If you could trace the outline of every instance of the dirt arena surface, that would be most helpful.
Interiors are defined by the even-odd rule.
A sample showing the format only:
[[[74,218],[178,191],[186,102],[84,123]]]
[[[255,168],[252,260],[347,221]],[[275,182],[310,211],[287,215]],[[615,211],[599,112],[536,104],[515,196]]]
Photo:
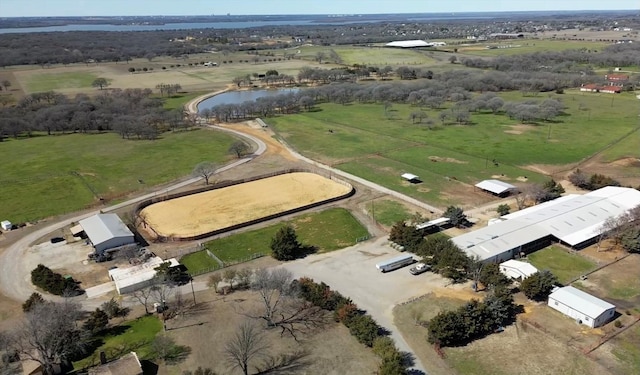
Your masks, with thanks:
[[[340,196],[349,192],[350,187],[313,173],[289,173],[233,186],[178,198],[150,205],[140,212],[148,224],[158,235],[169,236],[188,237],[206,233],[231,226]]]

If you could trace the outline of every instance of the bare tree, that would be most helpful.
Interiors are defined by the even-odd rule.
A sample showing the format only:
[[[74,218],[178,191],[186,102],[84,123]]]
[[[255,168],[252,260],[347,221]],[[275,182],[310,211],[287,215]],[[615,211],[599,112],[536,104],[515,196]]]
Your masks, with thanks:
[[[194,176],[201,177],[205,180],[205,184],[208,185],[211,177],[216,173],[217,167],[214,163],[210,162],[201,162],[194,167],[193,174]]]
[[[26,314],[23,322],[17,329],[15,339],[16,350],[23,356],[41,364],[46,375],[53,375],[56,367],[70,360],[72,356],[82,350],[84,341],[80,330],[76,327],[76,322],[80,317],[80,310],[78,305],[69,301],[60,303],[48,302],[34,306],[32,310]]]
[[[206,284],[210,287],[213,287],[215,292],[218,293],[218,286],[219,284],[222,280],[222,275],[219,274],[221,273],[213,273],[213,274],[209,276],[208,284]]]
[[[235,142],[230,146],[229,151],[229,152],[233,154],[238,158],[239,158],[245,155],[250,149],[249,145],[248,144],[240,140]]]
[[[144,306],[146,315],[147,314],[149,314],[148,304],[152,294],[152,289],[150,288],[142,288],[144,289],[139,289],[133,292],[132,295],[138,302]]]
[[[233,290],[233,283],[236,277],[237,277],[237,273],[236,269],[228,268],[224,270],[223,275],[224,280],[226,280],[229,284],[230,289]]]
[[[281,329],[281,335],[288,333],[297,341],[296,332],[321,326],[326,322],[326,314],[318,307],[297,297],[299,291],[294,284],[291,272],[284,269],[267,270],[261,269],[255,273],[252,289],[257,291],[262,301],[262,313],[256,316],[243,314],[256,319],[261,319],[265,321],[268,327],[277,327]]]
[[[261,357],[266,357],[268,347],[263,335],[262,330],[253,322],[249,321],[245,321],[239,328],[231,340],[227,342],[224,349],[224,353],[229,364],[233,369],[238,368],[242,371],[244,375],[248,375],[249,371],[250,363]]]

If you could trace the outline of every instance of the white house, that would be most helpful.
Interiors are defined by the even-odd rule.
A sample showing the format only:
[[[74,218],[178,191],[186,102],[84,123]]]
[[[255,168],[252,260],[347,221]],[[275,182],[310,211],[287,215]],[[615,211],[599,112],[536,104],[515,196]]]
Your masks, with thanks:
[[[79,224],[93,245],[97,253],[101,253],[106,250],[125,245],[134,243],[135,242],[133,233],[129,229],[120,219],[117,214],[98,214],[79,221]]]
[[[612,319],[615,313],[615,306],[609,303],[571,286],[559,288],[549,295],[548,301],[548,305],[554,309],[570,317],[580,323],[588,326],[592,328],[599,327]]]
[[[523,280],[536,273],[538,269],[529,263],[515,260],[511,259],[499,264],[499,268],[502,273],[506,276],[512,279],[519,279]]]

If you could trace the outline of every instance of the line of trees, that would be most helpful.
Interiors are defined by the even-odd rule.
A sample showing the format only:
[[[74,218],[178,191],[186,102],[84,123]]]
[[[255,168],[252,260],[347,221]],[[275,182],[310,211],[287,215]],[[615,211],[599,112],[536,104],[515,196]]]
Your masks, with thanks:
[[[31,94],[21,99],[16,106],[0,108],[0,142],[6,136],[17,138],[22,135],[31,136],[33,132],[40,131],[48,134],[59,133],[78,132],[82,133],[112,131],[117,132],[123,138],[154,139],[161,133],[168,130],[177,130],[195,125],[186,119],[181,109],[167,110],[162,107],[162,99],[153,98],[151,89],[116,90],[102,91],[97,95],[92,97],[82,94],[69,98],[53,91]]]
[[[579,169],[578,168],[568,176],[569,181],[575,186],[587,190],[596,190],[606,186],[621,186],[620,182],[617,181],[611,177],[596,173],[589,176]]]

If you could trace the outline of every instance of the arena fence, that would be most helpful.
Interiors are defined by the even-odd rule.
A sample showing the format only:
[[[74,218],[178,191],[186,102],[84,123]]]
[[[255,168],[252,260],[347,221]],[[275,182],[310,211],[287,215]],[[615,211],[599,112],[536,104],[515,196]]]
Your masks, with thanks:
[[[157,236],[157,240],[161,242],[178,241],[191,241],[204,239],[216,235],[288,215],[300,212],[344,199],[355,195],[355,188],[348,182],[336,176],[330,172],[320,169],[291,168],[247,178],[231,181],[222,181],[211,185],[182,192],[175,193],[156,196],[143,201],[138,204],[135,210],[136,216],[140,217],[140,211],[153,204],[177,198],[232,186],[267,178],[290,173],[313,173],[324,177],[349,188],[348,192],[339,196],[270,215],[245,222],[203,233],[189,236],[165,236],[158,233],[150,226],[146,224]]]

